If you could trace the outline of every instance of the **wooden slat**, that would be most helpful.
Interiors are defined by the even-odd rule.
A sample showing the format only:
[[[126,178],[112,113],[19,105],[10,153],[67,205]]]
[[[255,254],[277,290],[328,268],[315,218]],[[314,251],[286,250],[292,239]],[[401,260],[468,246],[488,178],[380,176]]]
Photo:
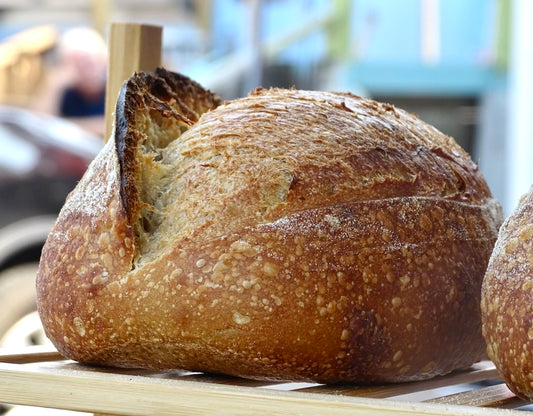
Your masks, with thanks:
[[[262,387],[266,386],[273,385],[272,381],[253,380],[235,377],[220,375],[209,375],[200,373],[198,374],[193,374],[182,376],[169,374],[166,378],[179,379],[179,380],[194,381],[208,383],[228,385],[242,386],[251,387]]]
[[[14,350],[6,348],[0,348],[0,362],[16,364],[22,364],[40,362],[58,361],[64,358],[53,347],[43,346],[36,346],[34,347],[28,347],[21,350]]]
[[[324,386],[313,387],[305,389],[305,391],[316,393],[324,393],[377,398],[387,398],[423,391],[467,383],[473,383],[484,380],[498,379],[498,374],[492,362],[484,361],[473,366],[470,370],[455,372],[449,375],[438,377],[423,381],[404,383],[400,383],[376,386],[361,386],[357,387],[352,385]]]
[[[162,27],[151,25],[128,23],[111,23],[108,46],[108,69],[106,93],[106,104],[105,108],[106,124],[105,139],[108,140],[112,132],[115,107],[119,91],[122,85],[135,71],[152,71],[161,64]]]
[[[504,383],[464,392],[429,400],[427,402],[457,405],[465,405],[483,407],[490,407],[507,408],[511,409],[521,407],[527,404],[525,401],[515,396]]]
[[[180,371],[160,372],[125,369],[106,369],[81,365],[64,359],[53,349],[48,347],[32,347],[18,351],[0,350],[0,402],[88,412],[97,414],[134,415],[160,414],[185,415],[217,415],[221,409],[227,415],[280,415],[284,414],[373,415],[524,415],[531,411],[510,410],[528,404],[519,399],[503,384],[483,387],[475,382],[496,379],[497,374],[491,362],[481,362],[467,370],[425,381],[364,388],[352,385],[336,386],[311,385],[301,389],[302,383],[275,383],[241,379],[234,377]],[[399,400],[382,398],[429,390],[445,395],[459,384],[467,385],[470,390],[427,400],[429,396],[422,394],[423,398]]]
[[[291,414],[314,415],[322,414],[333,415],[367,415],[371,416],[398,415],[513,415],[515,411],[456,405],[452,407],[448,404],[403,402],[398,401],[358,397],[351,397],[289,391],[281,391],[262,388],[225,385],[183,380],[137,376],[84,370],[83,366],[64,365],[60,363],[41,367],[37,364],[21,365],[0,363],[0,402],[48,407],[88,412],[121,415],[214,415],[222,413],[229,415],[284,415]],[[516,411],[518,416],[524,413]]]

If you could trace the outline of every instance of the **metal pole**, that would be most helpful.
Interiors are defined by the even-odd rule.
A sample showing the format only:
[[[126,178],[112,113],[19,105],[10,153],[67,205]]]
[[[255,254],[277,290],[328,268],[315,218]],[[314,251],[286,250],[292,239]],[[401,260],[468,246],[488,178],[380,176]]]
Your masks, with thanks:
[[[261,86],[263,77],[263,63],[261,43],[261,0],[250,0],[246,2],[248,9],[247,29],[248,29],[247,37],[246,52],[250,61],[250,65],[246,74],[246,86],[247,92]]]
[[[533,26],[530,21],[533,14],[533,0],[513,0],[512,20],[511,49],[509,72],[508,130],[507,145],[508,165],[507,180],[507,196],[502,202],[507,213],[516,207],[521,195],[528,191],[533,182],[533,111],[531,107],[531,98],[533,94]]]

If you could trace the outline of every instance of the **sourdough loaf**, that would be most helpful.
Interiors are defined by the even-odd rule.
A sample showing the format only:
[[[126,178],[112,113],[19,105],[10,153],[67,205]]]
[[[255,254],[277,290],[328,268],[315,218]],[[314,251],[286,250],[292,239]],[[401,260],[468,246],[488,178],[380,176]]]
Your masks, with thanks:
[[[533,187],[521,200],[517,208],[506,220],[500,231],[482,286],[482,311],[483,333],[486,340],[488,355],[495,364],[502,377],[512,391],[521,397],[533,400],[533,256]]]
[[[47,335],[65,356],[83,362],[114,366],[209,371],[254,378],[327,382],[376,382],[424,379],[472,364],[485,357],[479,305],[481,282],[501,221],[501,211],[476,165],[452,139],[400,109],[349,94],[260,88],[245,98],[222,104],[217,97],[183,76],[160,69],[153,73],[137,73],[124,84],[117,105],[114,133],[65,204],[43,250],[37,281],[38,308]]]

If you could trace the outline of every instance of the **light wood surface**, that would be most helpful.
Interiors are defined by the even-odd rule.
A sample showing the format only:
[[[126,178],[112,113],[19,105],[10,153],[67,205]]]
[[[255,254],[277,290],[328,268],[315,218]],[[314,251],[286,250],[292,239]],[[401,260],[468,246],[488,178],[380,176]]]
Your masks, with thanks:
[[[503,384],[499,384],[486,387],[479,391],[467,391],[443,397],[436,398],[429,401],[435,403],[442,403],[456,405],[469,404],[467,405],[480,406],[506,408],[514,408],[518,405],[522,405],[524,403],[518,398]]]
[[[396,415],[525,415],[533,413],[527,410],[508,410],[528,404],[514,396],[504,384],[493,385],[475,384],[481,380],[494,381],[498,377],[491,362],[480,362],[468,370],[424,382],[398,384],[376,387],[366,395],[362,394],[366,389],[356,386],[321,386],[304,383],[287,383],[259,382],[229,377],[183,372],[156,372],[132,370],[108,369],[80,365],[71,361],[64,360],[55,352],[57,361],[52,361],[54,350],[29,350],[14,352],[0,351],[0,402],[63,409],[110,415],[249,415],[366,415],[373,416]],[[443,388],[441,396],[428,401],[401,398],[404,393],[431,391],[436,388]],[[451,389],[461,386],[464,391],[450,394]]]
[[[132,23],[111,23],[108,44],[108,53],[109,57],[106,96],[106,124],[105,139],[108,140],[112,132],[115,107],[118,94],[122,85],[135,71],[152,71],[161,64],[162,27],[158,26]]]

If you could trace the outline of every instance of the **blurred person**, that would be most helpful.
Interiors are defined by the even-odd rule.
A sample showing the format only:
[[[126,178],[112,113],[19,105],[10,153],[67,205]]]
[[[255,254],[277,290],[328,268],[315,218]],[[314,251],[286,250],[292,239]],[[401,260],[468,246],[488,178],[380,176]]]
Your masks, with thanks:
[[[107,48],[104,40],[94,29],[83,27],[78,27],[67,30],[60,36],[57,47],[57,62],[51,70],[48,81],[35,104],[35,109],[66,118],[78,124],[85,129],[102,136],[104,135],[105,124],[104,120],[107,61]]]

